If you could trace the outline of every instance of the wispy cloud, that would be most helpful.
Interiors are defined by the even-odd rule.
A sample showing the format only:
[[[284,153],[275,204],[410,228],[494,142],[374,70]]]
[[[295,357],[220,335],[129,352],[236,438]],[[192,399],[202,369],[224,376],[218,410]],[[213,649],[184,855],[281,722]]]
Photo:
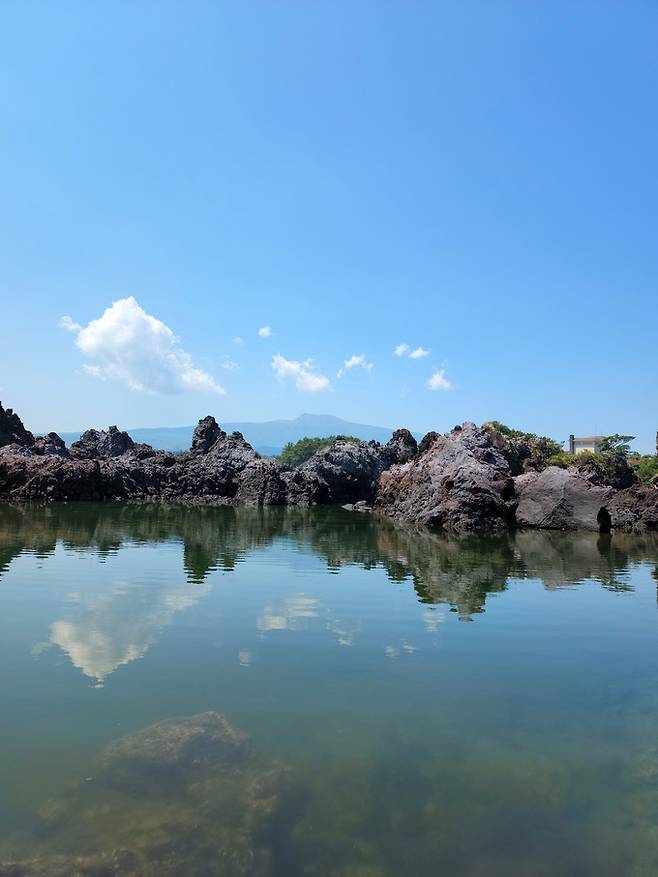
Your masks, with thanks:
[[[262,338],[269,338],[272,334],[272,328],[269,326],[264,326],[258,329],[258,335]]]
[[[78,332],[82,329],[81,325],[73,321],[69,315],[63,315],[58,322],[59,329],[60,327],[68,331],[74,332]]]
[[[426,385],[427,389],[434,391],[441,390],[449,390],[453,387],[449,380],[446,379],[444,369],[436,369],[427,381]]]
[[[313,359],[308,359],[303,362],[288,360],[278,352],[272,359],[272,368],[279,380],[293,379],[298,390],[306,392],[317,392],[330,388],[330,382],[327,377],[313,370]]]
[[[222,363],[221,367],[229,371],[234,371],[239,370],[240,367],[238,363],[230,359]]]
[[[83,366],[86,372],[96,378],[121,380],[133,390],[150,392],[173,393],[189,391],[225,394],[224,390],[209,373],[194,366],[191,356],[182,347],[178,338],[165,323],[144,311],[133,296],[113,302],[99,318],[82,327],[67,316],[60,319],[60,327],[77,334],[75,344],[82,353],[94,362]]]
[[[394,355],[398,357],[409,356],[407,357],[414,360],[423,358],[429,355],[430,351],[420,346],[412,350],[409,344],[405,343],[400,343],[393,350]]]
[[[236,336],[233,338],[233,342],[240,345],[243,344],[243,340],[240,336]]]
[[[360,367],[366,370],[370,370],[373,368],[373,364],[367,360],[366,355],[362,353],[357,355],[352,355],[349,359],[344,361],[344,365],[339,370],[337,374],[338,378],[342,377],[346,371],[356,367]]]

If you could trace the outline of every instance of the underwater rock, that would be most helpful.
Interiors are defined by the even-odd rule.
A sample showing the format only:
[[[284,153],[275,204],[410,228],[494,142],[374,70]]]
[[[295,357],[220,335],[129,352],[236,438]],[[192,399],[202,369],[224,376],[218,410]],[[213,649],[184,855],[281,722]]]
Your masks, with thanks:
[[[171,778],[183,774],[189,780],[194,775],[241,761],[249,754],[249,745],[246,735],[233,726],[222,716],[214,711],[188,717],[168,719],[118,740],[105,749],[100,760],[105,779],[114,784],[123,777],[133,781],[136,775],[143,776],[151,775],[156,779]]]
[[[46,807],[23,860],[0,864],[0,877],[109,877],[114,874],[123,877],[201,877],[272,877],[273,843],[285,830],[280,804],[290,785],[290,772],[284,766],[258,758],[246,735],[217,713],[209,712],[198,715],[165,720],[113,742],[101,754],[92,775]],[[271,827],[276,819],[277,832]]]

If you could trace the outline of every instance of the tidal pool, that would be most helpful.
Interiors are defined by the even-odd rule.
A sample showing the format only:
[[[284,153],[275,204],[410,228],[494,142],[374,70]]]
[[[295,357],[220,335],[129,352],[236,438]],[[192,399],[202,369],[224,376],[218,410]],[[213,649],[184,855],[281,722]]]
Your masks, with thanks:
[[[521,531],[496,537],[452,537],[402,529],[387,521],[338,508],[250,509],[72,504],[42,508],[0,507],[0,875],[253,875],[257,877],[430,877],[555,877],[559,875],[656,875],[658,871],[658,537]]]

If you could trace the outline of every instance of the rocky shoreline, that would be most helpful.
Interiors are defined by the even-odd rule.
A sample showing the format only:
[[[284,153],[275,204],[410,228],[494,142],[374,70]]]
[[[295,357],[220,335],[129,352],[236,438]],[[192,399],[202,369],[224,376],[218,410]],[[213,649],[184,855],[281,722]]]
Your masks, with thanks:
[[[89,430],[68,448],[55,432],[37,438],[25,428],[17,414],[0,406],[0,502],[102,501],[156,501],[187,504],[294,505],[338,504],[372,509],[399,521],[452,531],[498,531],[513,527],[565,529],[644,531],[658,529],[658,490],[638,484],[628,464],[621,458],[613,473],[605,475],[585,462],[565,468],[546,465],[540,439],[512,438],[489,424],[480,427],[468,422],[445,434],[429,433],[418,443],[407,429],[397,429],[388,443],[338,440],[295,469],[259,456],[240,433],[225,434],[212,416],[204,417],[195,428],[191,448],[188,452],[170,453],[137,443],[114,425],[106,431]]]

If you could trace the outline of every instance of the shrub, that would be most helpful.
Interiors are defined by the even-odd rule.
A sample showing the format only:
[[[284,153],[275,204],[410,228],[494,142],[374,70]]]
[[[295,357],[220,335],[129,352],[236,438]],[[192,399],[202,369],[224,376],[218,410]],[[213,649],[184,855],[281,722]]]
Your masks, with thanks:
[[[641,483],[646,484],[656,483],[656,479],[658,479],[658,455],[644,455],[630,459],[630,463],[633,470],[638,477]]]
[[[316,452],[338,440],[357,441],[361,440],[352,436],[335,435],[337,436],[319,437],[305,437],[294,443],[289,442],[283,449],[279,459],[284,464],[293,467],[299,466],[313,456]]]

